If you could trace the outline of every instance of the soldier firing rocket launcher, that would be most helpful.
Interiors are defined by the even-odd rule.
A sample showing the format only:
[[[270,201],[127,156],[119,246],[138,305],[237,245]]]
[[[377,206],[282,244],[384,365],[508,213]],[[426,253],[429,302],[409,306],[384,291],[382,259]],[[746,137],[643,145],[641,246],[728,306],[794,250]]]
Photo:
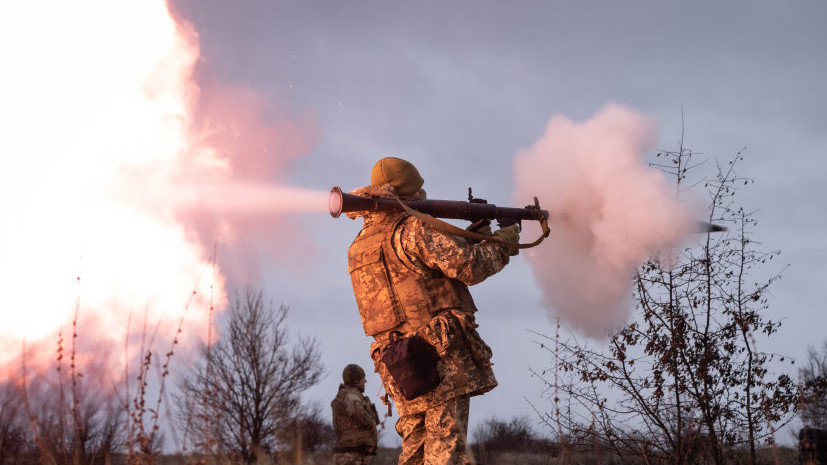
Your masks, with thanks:
[[[332,217],[337,218],[344,212],[363,211],[405,211],[441,231],[475,240],[493,240],[500,243],[497,239],[453,226],[435,218],[461,219],[473,222],[496,220],[501,227],[519,224],[524,220],[531,220],[540,222],[543,233],[535,242],[528,244],[503,244],[511,247],[524,248],[532,247],[540,243],[550,232],[548,224],[549,212],[540,208],[538,199],[534,197],[534,205],[529,205],[523,208],[501,207],[487,203],[485,199],[474,198],[470,187],[468,194],[468,201],[436,200],[429,199],[421,200],[402,200],[398,198],[372,197],[364,197],[345,193],[337,186],[331,189],[329,197],[329,210]]]

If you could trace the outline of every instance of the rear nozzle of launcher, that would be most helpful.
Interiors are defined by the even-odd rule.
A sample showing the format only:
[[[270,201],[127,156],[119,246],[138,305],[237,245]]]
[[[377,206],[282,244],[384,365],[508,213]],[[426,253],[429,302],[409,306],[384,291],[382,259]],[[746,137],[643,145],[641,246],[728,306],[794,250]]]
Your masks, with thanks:
[[[329,194],[329,198],[328,203],[330,213],[333,218],[337,218],[341,215],[343,206],[343,195],[341,188],[338,186],[334,186],[331,190]]]
[[[365,197],[344,193],[339,186],[335,186],[330,190],[328,202],[329,210],[332,217],[338,218],[342,213],[356,211],[374,211],[400,209],[392,199],[382,199]]]

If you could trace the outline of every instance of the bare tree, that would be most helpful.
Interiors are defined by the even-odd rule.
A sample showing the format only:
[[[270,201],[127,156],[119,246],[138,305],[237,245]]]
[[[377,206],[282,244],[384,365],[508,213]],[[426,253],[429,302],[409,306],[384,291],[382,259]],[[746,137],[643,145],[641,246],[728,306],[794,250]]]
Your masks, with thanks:
[[[799,369],[800,380],[802,385],[802,395],[801,418],[804,425],[811,428],[827,429],[827,341],[825,341],[820,351],[811,346],[808,349],[806,364]]]
[[[301,393],[318,382],[323,371],[318,346],[314,339],[300,338],[292,345],[286,323],[288,308],[283,305],[276,309],[264,300],[262,292],[249,289],[234,296],[230,300],[228,324],[217,343],[204,347],[201,360],[179,386],[181,394],[176,398],[180,413],[179,417],[187,434],[187,442],[207,454],[236,456],[245,463],[253,463],[260,456],[275,453],[278,448],[278,436],[300,412]]]
[[[784,361],[784,357],[761,351],[755,340],[772,336],[781,324],[765,317],[770,286],[780,278],[780,272],[767,274],[761,269],[780,252],[759,250],[753,235],[757,220],[734,201],[738,186],[752,182],[737,175],[735,167],[743,159],[740,153],[725,166],[718,166],[715,178],[705,183],[710,196],[709,221],[729,225],[730,232],[707,234],[700,245],[673,252],[667,268],[654,259],[644,264],[633,279],[636,319],[611,337],[606,348],[575,339],[543,336],[542,346],[556,357],[554,370],[536,374],[555,390],[553,411],[545,415],[548,424],[573,443],[613,450],[621,460],[641,460],[647,463],[756,463],[756,444],[772,440],[775,425],[789,421],[796,406],[796,385],[786,373],[773,377],[769,370],[774,360]],[[660,167],[675,176],[680,189],[689,170],[697,165],[692,160],[693,153],[682,146],[678,151],[658,154],[667,161]]]

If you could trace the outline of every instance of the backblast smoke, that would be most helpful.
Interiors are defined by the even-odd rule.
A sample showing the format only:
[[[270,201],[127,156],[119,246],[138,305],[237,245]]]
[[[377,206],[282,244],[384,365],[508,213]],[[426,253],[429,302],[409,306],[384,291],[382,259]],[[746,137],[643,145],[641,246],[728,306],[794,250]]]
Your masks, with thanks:
[[[3,165],[0,171],[0,210],[3,214],[0,242],[0,285],[3,301],[0,313],[0,381],[20,375],[23,340],[27,347],[26,363],[34,371],[54,362],[58,331],[62,330],[64,351],[73,344],[71,324],[77,310],[79,365],[87,357],[112,356],[109,372],[116,378],[141,345],[142,335],[155,343],[154,353],[166,352],[183,317],[183,330],[176,350],[179,358],[208,334],[211,310],[223,310],[226,294],[221,257],[236,254],[236,261],[249,277],[256,239],[301,238],[302,232],[287,233],[283,198],[303,199],[302,209],[325,212],[327,194],[283,188],[288,162],[305,153],[315,134],[313,120],[295,121],[263,114],[251,92],[212,85],[208,94],[192,78],[199,55],[197,35],[188,24],[173,19],[164,0],[118,2],[87,0],[74,2],[5,2],[0,9],[0,51],[4,61],[0,100]],[[288,242],[294,247],[304,245],[299,239]]]
[[[692,223],[689,208],[676,199],[675,189],[658,170],[648,167],[643,160],[645,152],[654,148],[656,131],[653,124],[643,116],[616,104],[609,104],[588,121],[579,124],[561,116],[553,117],[548,123],[544,134],[533,146],[518,153],[515,160],[515,198],[519,203],[538,195],[542,206],[551,212],[551,234],[545,244],[525,252],[541,291],[544,306],[571,326],[592,337],[603,337],[628,319],[630,309],[631,279],[637,267],[656,252],[667,250],[679,243]],[[529,229],[524,237],[535,237]]]

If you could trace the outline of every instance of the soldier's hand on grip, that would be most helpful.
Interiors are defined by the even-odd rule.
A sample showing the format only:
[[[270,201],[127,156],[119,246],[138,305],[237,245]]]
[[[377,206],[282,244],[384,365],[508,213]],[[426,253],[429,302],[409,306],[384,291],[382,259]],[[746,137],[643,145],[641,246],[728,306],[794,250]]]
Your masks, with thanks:
[[[519,224],[514,224],[509,226],[503,227],[496,231],[493,235],[505,241],[515,244],[519,243]],[[514,256],[519,253],[519,249],[513,248],[510,252],[510,256]]]
[[[481,219],[474,222],[466,228],[467,231],[474,232],[483,235],[492,236],[492,230],[490,226],[490,220],[486,219]]]

